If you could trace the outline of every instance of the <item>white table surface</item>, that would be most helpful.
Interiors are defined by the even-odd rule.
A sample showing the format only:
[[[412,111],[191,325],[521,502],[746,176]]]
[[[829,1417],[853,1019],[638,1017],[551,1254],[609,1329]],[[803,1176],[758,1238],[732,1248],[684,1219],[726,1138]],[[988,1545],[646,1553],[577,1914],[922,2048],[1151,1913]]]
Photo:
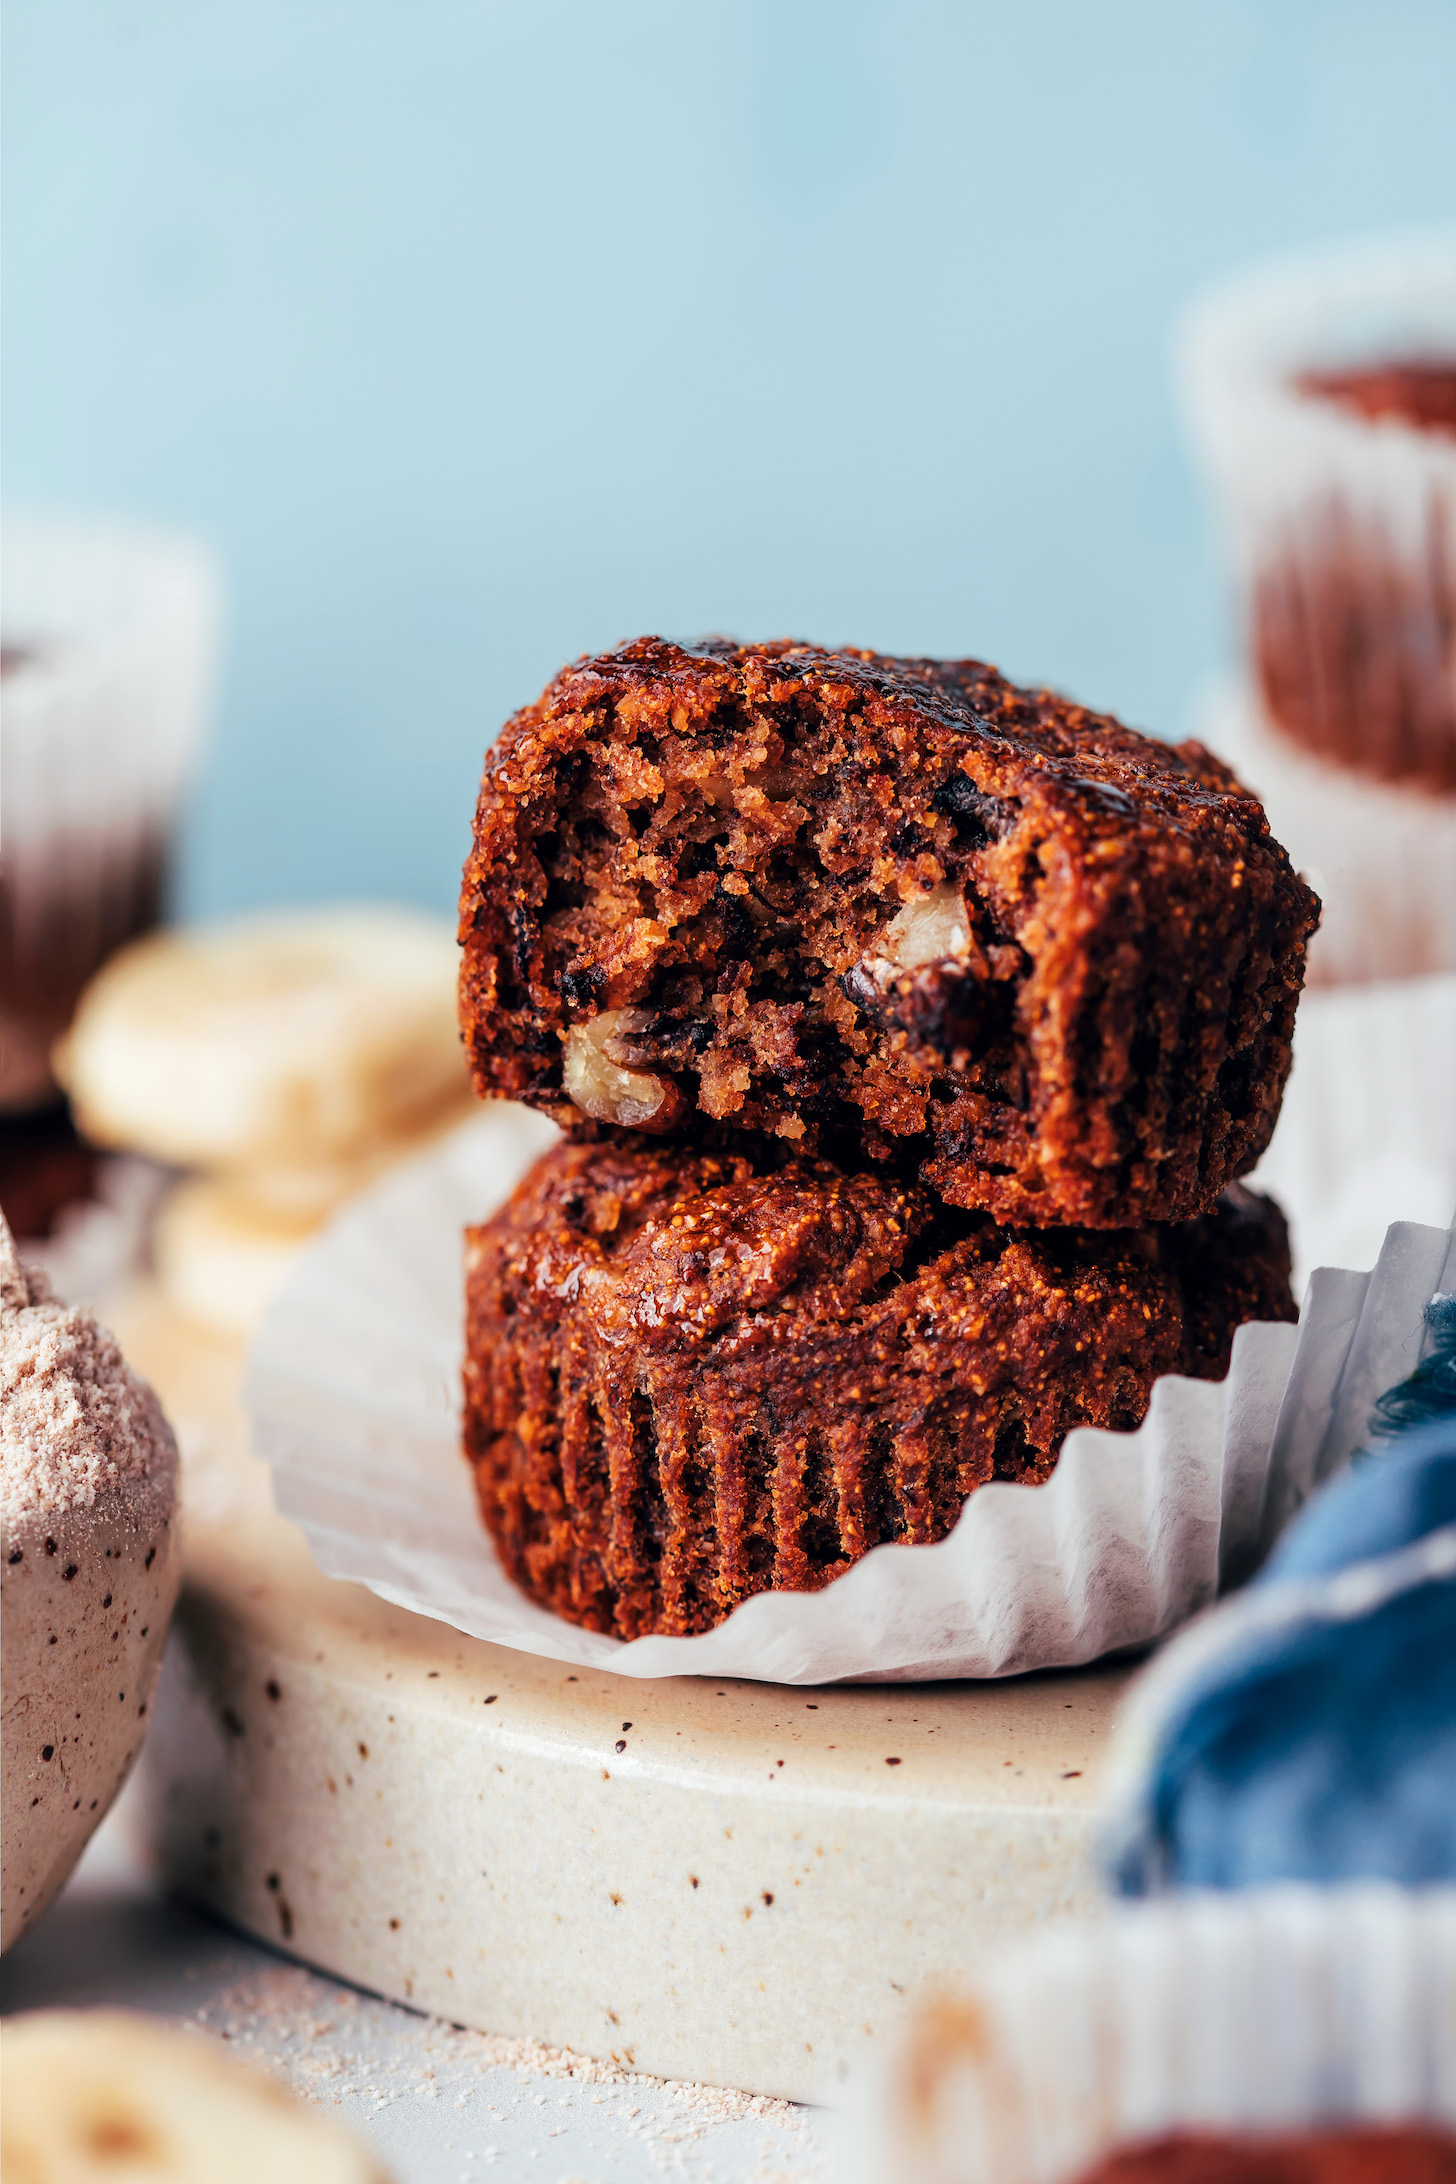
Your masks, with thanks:
[[[785,2102],[675,2085],[561,2054],[463,2030],[321,1977],[160,1894],[132,1848],[124,1805],[97,1835],[61,1897],[0,1963],[0,2014],[43,2007],[119,2006],[200,2026],[348,2124],[368,2142],[399,2184],[451,2184],[491,2175],[536,2184],[627,2184],[638,2178],[680,2177],[696,2184],[778,2184],[824,2177],[828,2168],[828,2118]]]

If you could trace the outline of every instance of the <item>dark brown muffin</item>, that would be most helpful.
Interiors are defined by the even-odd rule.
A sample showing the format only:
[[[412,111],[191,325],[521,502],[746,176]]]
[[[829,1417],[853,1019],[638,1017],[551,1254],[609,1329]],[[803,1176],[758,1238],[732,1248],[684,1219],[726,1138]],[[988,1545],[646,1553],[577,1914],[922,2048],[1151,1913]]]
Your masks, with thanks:
[[[1270,1201],[1233,1189],[1205,1219],[1127,1233],[1004,1230],[984,1216],[952,1212],[919,1185],[787,1153],[768,1138],[719,1151],[614,1135],[597,1144],[562,1144],[538,1163],[499,1216],[468,1233],[465,1441],[486,1523],[511,1574],[528,1593],[572,1621],[625,1636],[702,1631],[756,1591],[819,1589],[880,1541],[931,1542],[949,1533],[973,1489],[994,1477],[1037,1484],[1050,1474],[1066,1432],[1080,1423],[1130,1429],[1144,1417],[1153,1379],[1171,1370],[1211,1379],[1226,1371],[1234,1327],[1246,1319],[1294,1319],[1284,1221]]]
[[[1252,2137],[1205,2133],[1178,2134],[1112,2154],[1081,2179],[1081,2184],[1456,2184],[1456,2138],[1440,2127],[1415,2125],[1337,2129],[1315,2133]]]
[[[1269,834],[1261,808],[1200,745],[1163,746],[1049,693],[1018,690],[982,663],[899,660],[784,643],[741,648],[713,639],[691,649],[646,639],[563,671],[538,703],[514,717],[487,759],[461,901],[462,1025],[478,1090],[529,1101],[571,1127],[596,1119],[667,1134],[714,1118],[814,1151],[845,1130],[872,1160],[906,1153],[943,1198],[1010,1223],[1118,1227],[1197,1214],[1256,1160],[1271,1135],[1289,1062],[1291,1023],[1318,904]]]

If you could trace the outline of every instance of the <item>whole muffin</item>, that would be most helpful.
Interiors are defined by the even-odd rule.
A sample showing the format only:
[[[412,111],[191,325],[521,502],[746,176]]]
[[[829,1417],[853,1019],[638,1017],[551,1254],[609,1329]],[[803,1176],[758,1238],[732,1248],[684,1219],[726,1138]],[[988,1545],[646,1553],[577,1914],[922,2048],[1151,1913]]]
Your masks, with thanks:
[[[624,1636],[703,1631],[757,1591],[820,1589],[881,1541],[933,1542],[951,1531],[970,1493],[993,1477],[1036,1484],[1050,1475],[1065,1435],[1081,1423],[1124,1430],[1140,1423],[1159,1374],[1220,1378],[1241,1321],[1294,1319],[1285,1224],[1273,1203],[1236,1188],[1195,1222],[1112,1234],[1061,1229],[1018,1233],[943,1206],[920,1184],[787,1153],[770,1139],[706,1148],[614,1136],[595,1144],[563,1143],[538,1163],[499,1215],[467,1233],[466,1445],[485,1522],[511,1575],[527,1592],[571,1621]]]
[[[1201,1214],[1268,1144],[1289,1065],[1292,1018],[1318,906],[1233,774],[1196,744],[1166,747],[1049,693],[1018,690],[982,662],[902,660],[795,644],[681,646],[647,638],[564,670],[537,703],[510,721],[487,759],[461,901],[461,1021],[478,1091],[529,1101],[573,1129],[595,1122],[669,1134],[720,1120],[813,1152],[840,1134],[871,1159],[913,1158],[942,1198],[1013,1224],[1122,1227]]]

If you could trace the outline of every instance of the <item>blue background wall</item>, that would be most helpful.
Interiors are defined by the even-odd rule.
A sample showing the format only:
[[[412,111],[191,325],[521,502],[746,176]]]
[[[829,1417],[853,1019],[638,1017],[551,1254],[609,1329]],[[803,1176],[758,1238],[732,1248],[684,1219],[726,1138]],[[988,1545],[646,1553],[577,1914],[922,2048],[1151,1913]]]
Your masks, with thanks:
[[[9,0],[5,83],[7,499],[128,511],[195,526],[218,542],[232,583],[232,625],[219,734],[190,824],[182,891],[191,910],[362,891],[451,903],[483,744],[565,657],[645,629],[781,634],[984,655],[1172,734],[1223,645],[1218,573],[1168,387],[1168,326],[1204,280],[1270,248],[1456,213],[1456,8],[1447,0],[762,0]]]

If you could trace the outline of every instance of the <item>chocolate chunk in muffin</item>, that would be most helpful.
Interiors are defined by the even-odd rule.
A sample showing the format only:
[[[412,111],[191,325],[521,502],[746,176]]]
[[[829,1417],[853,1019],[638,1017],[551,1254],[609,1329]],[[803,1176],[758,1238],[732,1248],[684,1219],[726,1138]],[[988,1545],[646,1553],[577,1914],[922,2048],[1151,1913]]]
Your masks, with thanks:
[[[944,1206],[922,1185],[869,1171],[849,1172],[765,1138],[709,1149],[616,1134],[594,1144],[564,1142],[536,1165],[502,1213],[468,1233],[465,1440],[485,1521],[512,1576],[530,1595],[574,1622],[625,1636],[703,1631],[758,1591],[820,1589],[881,1541],[933,1542],[951,1531],[970,1493],[990,1479],[1043,1482],[1074,1426],[1136,1427],[1161,1373],[1220,1378],[1242,1320],[1293,1320],[1285,1223],[1272,1202],[1236,1188],[1194,1222],[1115,1233],[1058,1229],[1016,1232]]]
[[[570,668],[508,725],[487,760],[461,902],[462,1026],[478,1090],[529,1101],[579,1131],[602,1123],[670,1135],[721,1121],[810,1153],[853,1140],[859,1158],[916,1163],[942,1198],[1009,1224],[1120,1227],[1197,1215],[1255,1162],[1271,1135],[1290,1058],[1290,1029],[1318,904],[1269,833],[1260,805],[1199,745],[1165,746],[1049,693],[1017,689],[983,663],[893,659],[785,643],[744,647],[713,639],[692,648],[648,638]]]

